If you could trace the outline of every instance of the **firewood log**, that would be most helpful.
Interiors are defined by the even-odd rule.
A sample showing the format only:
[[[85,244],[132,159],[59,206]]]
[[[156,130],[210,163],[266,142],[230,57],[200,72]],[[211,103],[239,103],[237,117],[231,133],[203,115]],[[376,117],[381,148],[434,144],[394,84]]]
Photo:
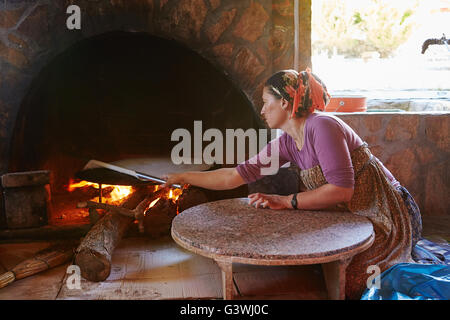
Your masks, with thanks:
[[[154,239],[158,238],[162,236],[170,234],[170,229],[172,220],[177,214],[177,204],[170,199],[164,198],[160,200],[149,210],[147,212],[143,219],[144,231],[147,237]]]
[[[170,235],[171,224],[174,217],[179,213],[191,207],[209,201],[202,189],[191,186],[189,188],[185,188],[176,203],[170,199],[163,198],[159,201],[148,211],[143,220],[144,227],[144,231],[147,237],[155,239],[164,236]]]

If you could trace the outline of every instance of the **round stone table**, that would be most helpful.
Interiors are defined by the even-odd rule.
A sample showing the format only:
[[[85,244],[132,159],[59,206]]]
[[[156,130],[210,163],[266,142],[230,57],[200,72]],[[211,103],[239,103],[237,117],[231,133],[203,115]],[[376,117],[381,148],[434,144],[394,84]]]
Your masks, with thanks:
[[[372,223],[366,218],[346,212],[338,212],[258,209],[249,205],[247,197],[209,202],[187,209],[173,219],[171,233],[175,242],[182,247],[197,254],[214,259],[221,269],[224,299],[232,299],[233,291],[232,262],[259,265],[291,265],[322,264],[329,299],[345,299],[345,270],[353,256],[369,248],[373,244],[374,234]]]

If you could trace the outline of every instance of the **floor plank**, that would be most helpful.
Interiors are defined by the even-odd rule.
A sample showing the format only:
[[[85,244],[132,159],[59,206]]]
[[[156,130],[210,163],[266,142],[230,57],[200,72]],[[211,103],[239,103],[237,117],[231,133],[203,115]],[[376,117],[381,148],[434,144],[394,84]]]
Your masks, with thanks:
[[[67,280],[70,275],[65,272],[69,264],[55,268],[16,282],[0,290],[0,299],[58,299],[67,300],[102,299],[145,300],[174,299],[222,299],[221,272],[214,260],[191,253],[180,247],[169,237],[154,240],[139,237],[123,239],[113,255],[111,274],[106,281],[95,283],[81,278],[81,289],[68,289]],[[326,298],[325,288],[319,266],[285,266],[275,267],[234,264],[235,299],[319,299]],[[26,244],[14,244],[0,246],[0,257],[6,258],[9,267],[31,256],[37,251],[46,247],[50,243],[30,243]]]
[[[106,281],[99,283],[92,282],[82,279],[81,284],[81,290],[70,290],[64,285],[57,299],[187,299],[215,299],[222,297],[220,269],[212,260],[190,253],[179,247],[169,238],[150,241],[145,238],[135,238],[133,239],[125,239],[116,250],[112,258],[112,267],[111,274]]]
[[[27,300],[51,300],[55,299],[59,291],[69,263],[65,264],[23,279],[17,280],[6,287],[0,289],[0,300],[8,300],[12,299]],[[46,248],[55,242],[40,241],[39,242],[17,243],[4,243],[0,244],[0,259],[3,269],[10,270],[23,261],[34,256],[39,251]]]
[[[41,242],[15,243],[4,243],[0,244],[0,259],[2,266],[8,270],[10,270],[18,264],[23,261],[34,256],[34,254],[43,249],[44,249],[52,244],[52,242],[43,241]]]
[[[55,300],[62,285],[62,282],[65,276],[69,263],[63,265],[50,269],[29,277],[15,281],[6,287],[0,289],[0,300]]]
[[[148,300],[171,299],[218,299],[222,297],[220,276],[216,274],[207,274],[190,277],[160,278],[132,279],[126,279],[100,282],[96,283],[82,279],[81,284],[81,289],[69,289],[64,284],[57,298],[63,300],[82,300],[86,299],[105,300]]]

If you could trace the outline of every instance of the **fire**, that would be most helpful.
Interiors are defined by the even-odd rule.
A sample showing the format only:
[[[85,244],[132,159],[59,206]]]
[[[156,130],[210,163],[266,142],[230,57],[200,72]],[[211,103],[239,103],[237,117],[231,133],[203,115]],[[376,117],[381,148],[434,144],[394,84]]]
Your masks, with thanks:
[[[178,199],[180,195],[181,195],[183,191],[180,189],[173,189],[171,188],[166,196],[167,198],[172,200],[175,203]]]
[[[151,208],[159,201],[161,197],[158,197],[158,198],[152,201],[148,207],[147,210]]]
[[[93,186],[91,185],[97,186],[96,188],[98,189],[98,184],[85,181],[81,181],[77,183],[73,183],[72,180],[71,181],[67,189],[70,193],[71,192],[78,188],[82,188],[88,186]]]
[[[128,186],[112,185],[102,184],[102,190],[104,190],[101,198],[103,203],[115,205],[120,205],[128,196],[132,194],[134,190],[132,186]],[[144,212],[144,216],[157,204],[159,200],[164,199],[171,201],[176,205],[177,209],[177,214],[179,213],[178,202],[179,198],[183,192],[183,189],[171,188],[166,189],[162,190],[160,196],[152,201]],[[83,188],[92,187],[98,190],[100,189],[99,184],[86,181],[75,182],[71,179],[67,189],[70,193],[79,188]],[[158,185],[154,185],[152,192],[158,191],[162,188]],[[98,196],[90,200],[98,202],[99,200]]]
[[[177,204],[177,215],[178,213],[178,205],[177,201],[180,196],[183,192],[183,190],[170,188],[160,197],[157,198],[151,202],[143,214],[147,214],[149,212],[151,208],[155,206],[158,201],[162,198],[169,200],[170,200],[174,203]],[[159,190],[159,186],[155,186],[157,187],[155,191]]]
[[[112,187],[112,191],[106,195],[102,197],[102,202],[110,204],[116,204],[121,201],[127,198],[133,191],[133,187],[129,186],[125,186],[113,185],[102,184],[102,189]],[[82,188],[86,187],[91,186],[96,189],[100,189],[99,184],[86,181],[82,181],[75,183],[71,180],[67,190],[71,192],[78,188]],[[99,198],[95,198],[91,200],[94,201]]]
[[[126,198],[133,192],[133,188],[130,186],[113,186],[114,188],[110,195],[111,202],[116,202]]]

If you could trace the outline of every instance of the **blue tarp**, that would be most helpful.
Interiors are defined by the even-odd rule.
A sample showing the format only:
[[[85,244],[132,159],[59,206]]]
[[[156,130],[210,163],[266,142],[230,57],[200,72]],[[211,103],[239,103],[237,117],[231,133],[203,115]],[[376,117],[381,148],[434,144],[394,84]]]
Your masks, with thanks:
[[[393,266],[381,274],[380,288],[373,287],[364,291],[361,300],[450,300],[450,266],[446,265],[426,264],[402,263]]]

